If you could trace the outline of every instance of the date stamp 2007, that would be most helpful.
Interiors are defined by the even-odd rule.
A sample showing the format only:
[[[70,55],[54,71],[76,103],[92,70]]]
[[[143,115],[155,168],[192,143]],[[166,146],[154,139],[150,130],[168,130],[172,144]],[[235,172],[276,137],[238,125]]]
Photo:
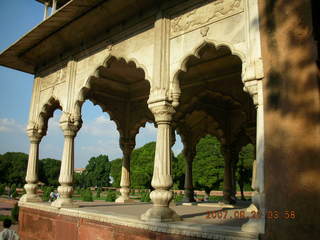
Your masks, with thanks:
[[[254,211],[248,212],[244,210],[237,210],[233,211],[223,210],[218,210],[214,211],[207,211],[206,219],[240,219],[251,218],[255,218],[255,219],[264,217],[259,211]],[[296,218],[296,212],[294,211],[284,210],[286,211],[279,211],[275,210],[273,211],[267,211],[265,215],[265,217],[265,218],[270,219],[276,219],[274,220],[280,219],[284,219],[291,220]]]

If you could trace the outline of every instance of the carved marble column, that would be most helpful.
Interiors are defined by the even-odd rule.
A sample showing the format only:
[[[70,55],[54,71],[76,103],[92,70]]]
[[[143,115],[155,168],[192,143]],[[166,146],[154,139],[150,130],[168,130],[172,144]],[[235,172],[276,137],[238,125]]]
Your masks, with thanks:
[[[193,202],[197,201],[194,198],[193,183],[192,170],[192,166],[193,160],[196,154],[196,151],[195,146],[190,148],[188,147],[186,147],[183,152],[184,155],[186,160],[185,177],[185,185],[183,202]]]
[[[52,206],[60,208],[63,207],[79,207],[72,201],[73,185],[72,187],[73,182],[74,166],[74,139],[77,133],[81,126],[82,122],[80,117],[73,118],[68,113],[63,113],[60,122],[60,126],[63,132],[64,136],[64,147],[62,156],[60,174],[59,179],[59,183],[62,185],[58,187],[58,191],[60,196],[57,200],[52,203]]]
[[[223,145],[221,148],[221,152],[223,153],[224,159],[224,175],[223,190],[223,194],[224,202],[228,204],[233,204],[235,203],[235,199],[233,197],[234,192],[233,185],[233,181],[232,177],[233,173],[232,164],[232,154],[230,145]]]
[[[241,226],[242,231],[251,232],[255,232],[264,233],[265,229],[265,205],[264,182],[264,117],[263,102],[262,81],[257,81],[254,87],[256,87],[256,94],[253,95],[253,97],[257,112],[256,141],[256,159],[253,164],[253,171],[252,188],[254,189],[254,193],[252,197],[252,203],[247,210],[250,212],[254,211],[258,213],[260,217],[258,218],[250,218],[248,222]]]
[[[180,220],[180,218],[175,211],[169,208],[169,204],[173,197],[173,193],[169,190],[173,183],[171,173],[171,153],[170,149],[171,139],[171,126],[172,116],[175,111],[170,103],[165,100],[161,101],[149,104],[150,109],[154,115],[158,127],[157,132],[156,150],[155,155],[153,178],[151,183],[155,190],[151,192],[150,197],[153,203],[153,207],[141,216],[141,219],[146,221],[159,222],[176,221]]]
[[[57,6],[57,0],[53,0],[52,3],[52,14],[54,14],[55,13],[57,9],[56,10]]]
[[[236,195],[237,191],[237,189],[236,183],[237,184],[236,178],[236,174],[237,164],[239,160],[239,154],[240,150],[239,148],[235,146],[231,146],[231,165],[232,171],[231,169],[232,175],[232,195],[231,197],[234,201],[235,204],[237,201]]]
[[[120,184],[121,188],[120,190],[121,196],[118,197],[115,202],[120,203],[124,203],[131,202],[133,201],[129,198],[130,186],[130,157],[135,145],[135,143],[131,141],[132,142],[121,140],[120,142],[120,146],[123,152],[122,166],[121,175],[121,180]]]
[[[48,13],[49,3],[48,2],[44,2],[44,15],[43,20],[46,20],[48,17]]]
[[[24,187],[26,191],[26,193],[20,198],[20,202],[40,202],[43,200],[37,195],[38,171],[39,149],[39,145],[41,140],[44,135],[42,131],[38,131],[38,129],[34,127],[28,127],[27,132],[28,135],[30,140],[30,145],[28,162],[26,178],[27,185],[26,183]]]

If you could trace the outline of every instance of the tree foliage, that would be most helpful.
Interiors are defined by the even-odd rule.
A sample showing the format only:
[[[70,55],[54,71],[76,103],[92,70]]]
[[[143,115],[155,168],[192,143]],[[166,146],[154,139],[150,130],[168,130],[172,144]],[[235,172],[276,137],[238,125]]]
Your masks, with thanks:
[[[6,183],[10,185],[12,184],[16,184],[20,187],[25,181],[26,172],[28,159],[28,155],[24,153],[16,152],[8,152],[0,156],[0,182],[2,183]]]
[[[132,188],[151,188],[151,181],[153,173],[153,169],[155,152],[156,143],[155,142],[151,142],[146,144],[140,148],[136,149],[132,152],[131,159],[131,184]]]
[[[39,161],[39,180],[42,182],[47,185],[54,186],[58,186],[59,184],[58,180],[60,172],[61,162],[61,161],[55,159],[47,158]]]
[[[105,187],[110,186],[110,176],[111,164],[110,164],[108,156],[104,155],[100,155],[96,157],[92,157],[89,161],[89,162],[84,171],[81,175],[86,185],[86,186],[90,186]]]
[[[208,135],[201,139],[197,145],[196,150],[197,152],[193,162],[193,183],[195,189],[202,189],[208,191],[213,189],[217,190],[222,188],[223,179],[224,175],[224,159],[220,151],[220,142],[214,137]]]
[[[113,187],[120,187],[121,173],[122,161],[123,160],[119,158],[110,162],[111,166],[111,168],[110,175],[113,181],[112,184]]]
[[[220,143],[216,138],[208,135],[200,140],[196,147],[197,153],[193,162],[193,180],[194,188],[208,191],[213,189],[217,190],[222,189],[223,178],[224,174],[224,160],[220,150]],[[120,187],[122,159],[118,158],[110,162],[108,156],[104,155],[100,155],[90,159],[83,173],[75,173],[74,178],[74,182],[76,186],[84,188],[96,186],[97,187],[106,187],[110,186],[110,176],[114,187]],[[150,189],[153,172],[153,170],[156,142],[149,142],[143,146],[134,150],[131,155],[131,167],[130,171],[131,181],[131,188]],[[27,166],[28,155],[23,153],[8,152],[0,156],[0,183],[6,183],[8,187],[15,183],[20,188],[25,182],[25,177]],[[252,173],[252,166],[254,147],[250,144],[242,148],[239,157],[239,161],[237,165],[237,174],[236,176],[237,182],[243,186],[246,191],[250,189]],[[60,171],[61,161],[49,158],[39,160],[39,165],[38,172],[39,180],[49,186],[59,186],[58,180]],[[172,176],[175,189],[184,189],[185,171],[186,164],[184,156],[181,152],[176,158],[173,154],[172,163]]]
[[[244,190],[251,190],[252,172],[253,161],[255,157],[254,154],[254,147],[252,144],[248,144],[242,148],[239,154],[239,160],[237,165],[237,169],[236,178],[239,185],[243,184]]]
[[[186,166],[185,159],[182,153],[180,153],[177,157],[173,156],[172,161],[172,176],[174,185],[174,189],[184,189],[185,173],[185,168]]]

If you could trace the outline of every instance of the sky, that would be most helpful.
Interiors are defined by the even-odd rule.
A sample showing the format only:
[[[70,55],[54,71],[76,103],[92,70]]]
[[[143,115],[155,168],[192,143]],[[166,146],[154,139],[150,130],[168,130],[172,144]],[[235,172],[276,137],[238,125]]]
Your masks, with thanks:
[[[21,152],[28,153],[29,149],[29,140],[25,132],[27,123],[31,98],[33,81],[33,75],[28,74],[0,66],[0,154],[8,152]],[[86,101],[83,106],[82,111],[83,126],[79,131],[75,140],[75,168],[85,167],[91,157],[103,154],[108,155],[110,160],[123,157],[119,144],[119,135],[116,129],[116,126],[107,113],[103,113],[99,106],[94,106],[90,101]],[[41,22],[43,18],[43,5],[34,0],[0,0],[0,53],[7,48]],[[47,134],[42,140],[40,144],[40,159],[47,158],[61,159],[63,147],[63,135],[59,126],[60,110],[56,110],[53,117],[49,121],[48,130]],[[151,124],[146,124],[146,128],[140,128],[140,131],[136,138],[136,147],[140,147],[149,142],[156,140],[156,128]],[[173,150],[175,154],[179,154],[182,149],[181,139],[178,135]]]

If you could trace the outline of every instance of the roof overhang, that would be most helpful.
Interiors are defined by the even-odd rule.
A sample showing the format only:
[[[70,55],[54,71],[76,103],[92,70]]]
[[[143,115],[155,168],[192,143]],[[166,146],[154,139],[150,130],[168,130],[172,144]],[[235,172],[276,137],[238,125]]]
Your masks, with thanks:
[[[35,74],[39,68],[43,67],[65,54],[81,46],[86,43],[91,42],[107,32],[112,28],[145,11],[153,8],[157,8],[160,2],[166,2],[157,0],[128,0],[124,1],[114,0],[71,0],[56,12],[38,25],[12,45],[0,54],[0,65],[25,72]]]

